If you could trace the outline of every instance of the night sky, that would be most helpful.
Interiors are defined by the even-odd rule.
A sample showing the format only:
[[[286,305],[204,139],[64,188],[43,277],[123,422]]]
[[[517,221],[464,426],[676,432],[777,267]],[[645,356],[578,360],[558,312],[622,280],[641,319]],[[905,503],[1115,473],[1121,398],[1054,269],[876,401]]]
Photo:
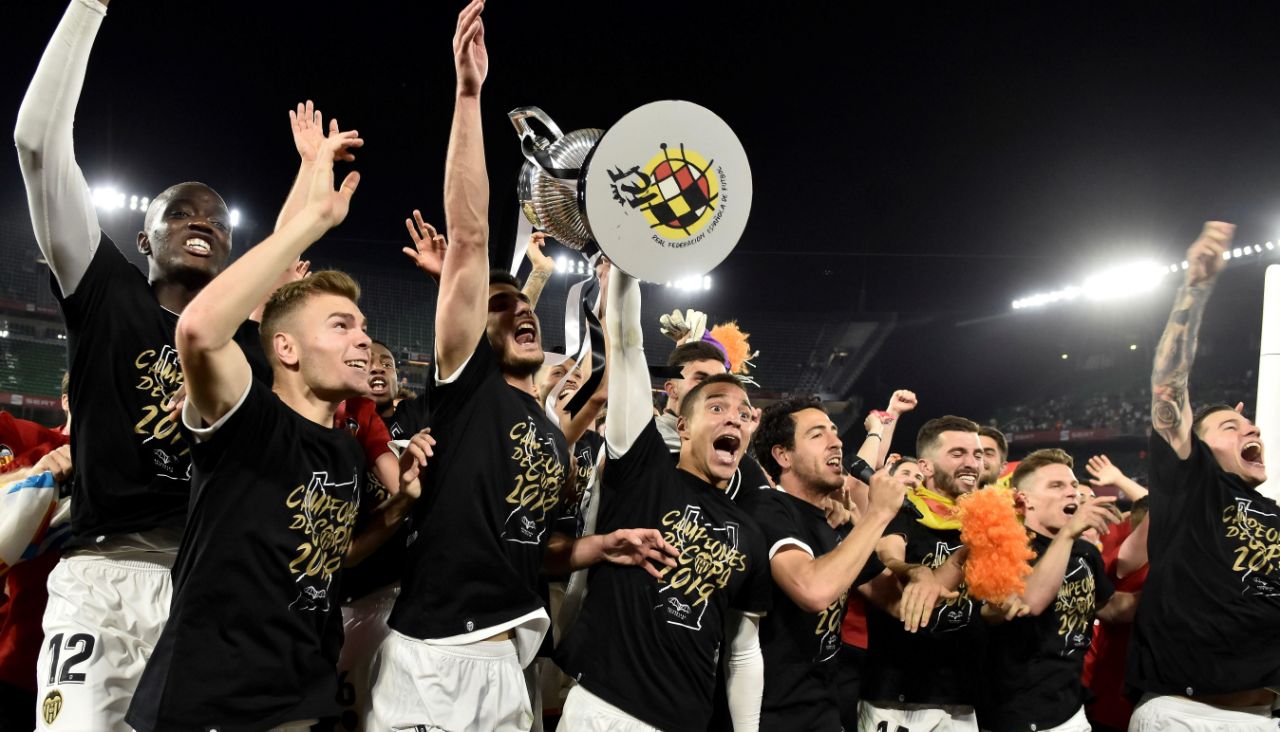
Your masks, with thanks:
[[[929,410],[981,411],[993,401],[1021,397],[1070,379],[1081,360],[1059,362],[1060,352],[1128,348],[1135,373],[1145,373],[1171,298],[1171,287],[1117,305],[1072,304],[1037,314],[1009,312],[1012,298],[1077,282],[1099,267],[1145,258],[1176,262],[1207,218],[1235,221],[1241,245],[1280,238],[1280,5],[1025,4],[777,4],[767,12],[746,11],[746,3],[494,2],[484,13],[491,64],[483,99],[492,189],[493,236],[506,242],[514,232],[514,180],[522,159],[505,112],[518,105],[538,104],[565,128],[607,127],[633,107],[662,98],[688,99],[713,109],[738,132],[752,163],[755,191],[751,220],[737,252],[713,274],[717,288],[699,303],[723,318],[753,309],[899,312],[903,322],[859,387],[877,402],[894,387],[916,386]],[[177,180],[198,179],[213,185],[246,216],[236,244],[245,247],[266,233],[297,166],[285,111],[307,97],[368,140],[356,165],[364,176],[350,218],[320,246],[359,247],[373,257],[400,258],[404,216],[415,207],[441,221],[441,181],[454,86],[450,42],[459,5],[438,2],[280,3],[231,1],[199,4],[116,0],[98,37],[77,116],[77,154],[89,180],[151,195]],[[1250,259],[1229,269],[1205,327],[1225,343],[1211,352],[1225,370],[1255,367],[1262,266]],[[0,124],[11,130],[22,94],[65,4],[45,1],[12,4],[0,53]],[[22,184],[12,152],[0,168],[1,211],[21,210]]]

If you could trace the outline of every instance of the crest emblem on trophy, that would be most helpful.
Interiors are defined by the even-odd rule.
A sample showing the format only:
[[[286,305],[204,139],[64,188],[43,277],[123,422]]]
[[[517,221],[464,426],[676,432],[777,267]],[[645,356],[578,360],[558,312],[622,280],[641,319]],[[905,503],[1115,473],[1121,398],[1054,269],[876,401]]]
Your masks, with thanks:
[[[617,267],[648,282],[666,282],[708,273],[732,251],[745,228],[751,205],[752,182],[749,164],[739,139],[722,119],[699,105],[683,101],[657,101],[631,111],[607,131],[591,128],[565,133],[538,107],[514,109],[509,115],[519,134],[526,159],[519,179],[518,194],[522,211],[531,224],[570,248],[586,252],[599,248]]]

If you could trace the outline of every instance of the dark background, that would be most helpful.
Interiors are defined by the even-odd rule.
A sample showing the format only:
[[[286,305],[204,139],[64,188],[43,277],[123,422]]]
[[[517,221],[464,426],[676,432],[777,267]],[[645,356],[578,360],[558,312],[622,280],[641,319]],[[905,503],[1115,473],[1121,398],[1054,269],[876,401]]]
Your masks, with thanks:
[[[1268,4],[855,4],[495,2],[485,12],[490,71],[483,98],[492,186],[494,247],[508,246],[515,230],[514,180],[522,159],[505,112],[518,105],[538,104],[566,129],[609,125],[635,106],[661,98],[684,98],[712,108],[738,132],[752,163],[755,191],[751,220],[738,250],[712,274],[716,287],[695,302],[721,318],[754,311],[899,313],[899,325],[856,388],[874,403],[899,386],[917,389],[928,417],[950,411],[982,417],[997,404],[1025,401],[1092,377],[1143,380],[1172,296],[1172,278],[1154,293],[1104,304],[1070,303],[1032,312],[1010,310],[1013,298],[1077,282],[1100,267],[1141,259],[1176,263],[1207,218],[1236,222],[1240,245],[1280,237],[1280,41],[1280,6]],[[297,166],[285,111],[307,97],[368,140],[356,164],[364,177],[349,219],[317,248],[402,267],[403,219],[415,206],[440,223],[442,174],[454,87],[450,43],[459,4],[435,2],[287,3],[233,1],[201,3],[116,0],[98,37],[76,118],[76,149],[89,181],[149,196],[178,180],[199,179],[217,188],[245,216],[235,246],[248,247],[267,233]],[[1242,374],[1256,366],[1263,255],[1231,264],[1211,304],[1198,373]],[[0,50],[0,127],[10,130],[27,83],[65,4],[55,1],[12,4]],[[0,166],[0,214],[13,221],[27,215],[16,159],[10,152]]]

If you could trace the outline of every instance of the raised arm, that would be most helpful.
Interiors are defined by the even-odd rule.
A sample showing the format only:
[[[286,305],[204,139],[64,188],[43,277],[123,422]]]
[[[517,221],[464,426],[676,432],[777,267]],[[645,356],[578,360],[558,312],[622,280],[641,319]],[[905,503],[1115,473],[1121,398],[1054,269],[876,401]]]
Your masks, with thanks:
[[[824,610],[851,587],[873,553],[884,530],[900,509],[905,493],[905,486],[888,475],[887,470],[880,470],[871,479],[869,511],[862,516],[851,533],[832,551],[817,558],[794,545],[783,546],[771,559],[771,571],[775,582],[796,604],[806,611],[815,613]]]
[[[1105,486],[1114,486],[1120,491],[1131,501],[1136,501],[1149,494],[1148,489],[1142,486],[1124,474],[1122,470],[1111,462],[1105,454],[1091,457],[1087,463],[1086,468],[1092,477],[1089,482],[1095,489]]]
[[[92,45],[106,12],[107,0],[72,0],[45,51],[19,110],[14,135],[37,243],[58,282],[64,297],[72,294],[86,271],[100,240],[101,231],[87,183],[74,157],[73,140],[74,116]]]
[[[488,61],[482,18],[483,0],[472,0],[460,14],[453,42],[457,83],[455,105],[444,178],[444,203],[449,249],[441,274],[435,324],[436,376],[440,379],[450,378],[470,357],[486,328],[488,284],[488,213],[489,195],[480,112],[480,90],[487,74]]]
[[[1109,507],[1116,500],[1111,497],[1098,497],[1081,502],[1068,524],[1058,532],[1043,555],[1037,560],[1031,575],[1027,579],[1022,601],[1030,608],[1030,615],[1040,615],[1052,605],[1062,584],[1075,540],[1091,527],[1101,534],[1107,532],[1108,526],[1118,520],[1117,515]]]
[[[903,415],[915,409],[918,402],[914,392],[907,390],[896,390],[891,396],[885,411],[888,415],[888,419],[882,419],[883,425],[875,462],[868,461],[873,467],[878,468],[883,465],[889,452],[895,430]]]
[[[526,255],[532,266],[522,290],[530,300],[531,307],[535,307],[545,286],[554,270],[554,262],[543,251],[546,235],[542,232],[535,232],[531,235]]]
[[[299,171],[276,221],[274,230],[278,230],[305,206],[313,173],[316,157],[325,138],[323,116],[320,110],[315,108],[311,99],[299,104],[295,110],[290,110],[289,115],[294,143],[300,158]],[[337,149],[338,159],[348,162],[354,161],[355,157],[351,150],[361,144],[351,144]],[[334,117],[329,124],[329,134],[339,134],[339,122]]]
[[[205,287],[187,307],[178,321],[175,340],[183,368],[188,401],[206,423],[214,423],[232,409],[243,394],[252,376],[244,354],[232,339],[239,326],[276,284],[278,274],[324,233],[344,219],[359,179],[359,173],[350,172],[336,192],[333,187],[333,160],[330,154],[318,161],[310,184],[307,205],[278,231],[247,252]],[[343,137],[335,137],[325,143],[336,148],[343,144]]]
[[[1188,390],[1188,380],[1194,358],[1201,320],[1214,283],[1223,266],[1223,254],[1230,245],[1235,228],[1232,224],[1211,221],[1206,223],[1199,237],[1190,247],[1187,254],[1188,267],[1183,284],[1177,291],[1170,317],[1157,347],[1152,373],[1152,424],[1155,431],[1166,440],[1180,458],[1185,459],[1190,455],[1192,414]]]
[[[653,417],[649,372],[643,348],[643,334],[641,320],[641,299],[639,283],[636,279],[615,268],[611,272],[605,316],[610,375],[608,385],[609,414],[605,427],[605,436],[609,455],[616,458],[624,454],[630,448]]]

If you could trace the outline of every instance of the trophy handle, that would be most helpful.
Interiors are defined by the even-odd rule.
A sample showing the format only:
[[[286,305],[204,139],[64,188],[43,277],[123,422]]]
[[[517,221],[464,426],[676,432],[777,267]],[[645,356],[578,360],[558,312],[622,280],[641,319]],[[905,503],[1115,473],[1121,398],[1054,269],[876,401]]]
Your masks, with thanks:
[[[563,136],[561,129],[544,111],[535,106],[517,108],[509,112],[509,117],[521,140],[522,151],[527,160],[543,169],[551,177],[564,180],[577,179],[579,170],[560,168],[554,164],[547,152],[551,145]],[[547,134],[543,135],[534,129],[534,125],[540,125]]]

